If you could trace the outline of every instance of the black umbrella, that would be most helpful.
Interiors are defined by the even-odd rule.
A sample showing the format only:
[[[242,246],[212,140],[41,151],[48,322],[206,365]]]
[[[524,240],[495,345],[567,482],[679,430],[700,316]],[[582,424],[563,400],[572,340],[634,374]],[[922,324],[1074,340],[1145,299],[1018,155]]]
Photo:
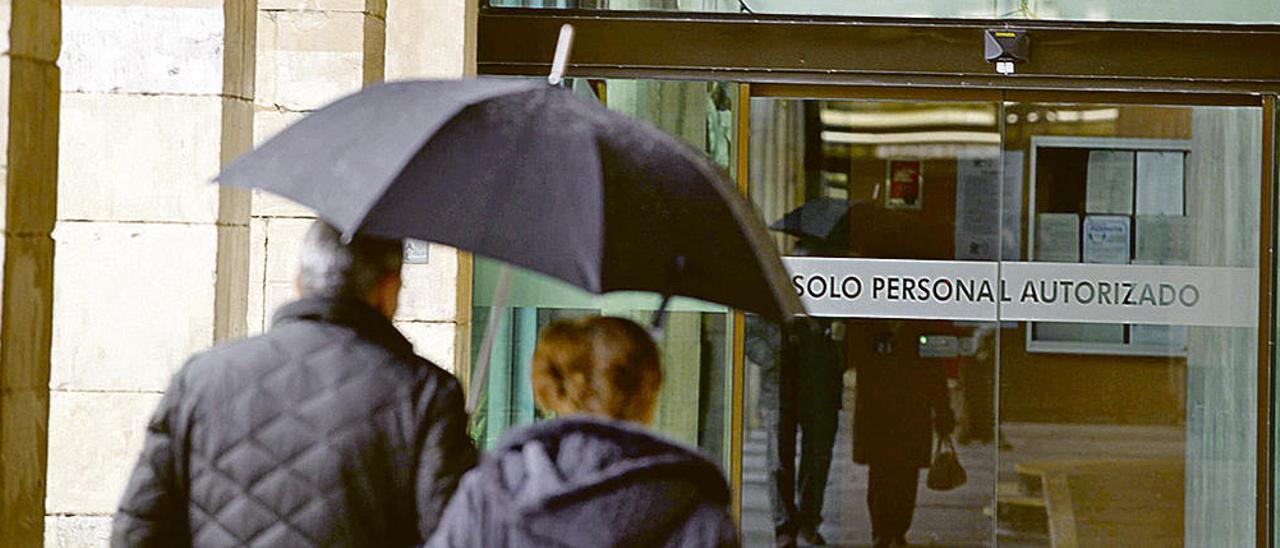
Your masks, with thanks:
[[[771,225],[770,229],[799,237],[803,240],[820,242],[824,245],[843,248],[849,240],[849,220],[851,205],[849,200],[826,197],[817,197],[809,200],[799,207],[789,212]]]
[[[467,81],[414,81],[374,85],[313,113],[228,167],[217,178],[221,183],[267,190],[308,206],[348,236],[358,233],[443,243],[546,274],[595,293],[622,290],[639,290],[693,297],[749,310],[779,321],[803,312],[765,229],[745,200],[709,162],[680,142],[657,129],[541,82],[482,79]]]

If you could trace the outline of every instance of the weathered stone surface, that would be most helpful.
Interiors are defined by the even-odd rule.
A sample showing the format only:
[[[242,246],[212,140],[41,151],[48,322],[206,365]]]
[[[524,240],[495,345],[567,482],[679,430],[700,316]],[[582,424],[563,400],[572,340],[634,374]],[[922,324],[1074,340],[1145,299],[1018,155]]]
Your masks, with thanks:
[[[446,246],[431,244],[429,252],[429,262],[425,264],[405,264],[402,270],[403,285],[397,319],[406,321],[447,322],[457,321],[459,309],[457,301],[459,263],[457,250]]]
[[[62,127],[75,130],[61,132],[60,138],[58,211],[60,219],[125,221],[216,222],[218,215],[219,193],[217,187],[207,183],[219,170],[223,140],[221,135],[223,103],[220,97],[166,96],[149,96],[71,93],[62,95]]]
[[[62,18],[59,0],[8,0],[0,4],[0,9],[7,10],[6,14],[0,16],[4,22],[5,36],[0,39],[0,51],[8,52],[11,56],[53,63],[59,56],[61,45],[61,24]]]
[[[367,16],[361,13],[297,11],[259,11],[257,49],[256,101],[260,104],[295,111],[314,110],[340,97],[359,90],[364,82],[364,26]]]
[[[161,397],[158,393],[69,392],[53,391],[50,408],[48,493],[45,510],[50,514],[109,514],[114,512],[121,497],[129,474],[141,451],[146,421],[154,411]]]
[[[45,523],[45,548],[74,548],[106,546],[109,541],[112,517],[106,516],[49,516]]]
[[[249,230],[248,225],[218,225],[217,230],[217,244],[215,298],[215,321],[213,334],[215,343],[242,337],[247,333],[248,293],[250,261]]]
[[[193,352],[207,349],[213,342],[215,319],[215,277],[217,226],[205,225],[62,222],[56,231],[54,326],[52,356],[52,386],[56,388],[106,390],[162,390],[171,375]]]
[[[246,319],[247,335],[253,335],[262,332],[264,328],[265,312],[266,225],[267,220],[255,218],[250,221],[249,234],[249,268]]]
[[[412,342],[416,353],[450,372],[454,372],[455,354],[455,326],[451,323],[421,322],[404,322],[400,321],[394,323],[404,336]]]
[[[272,316],[278,307],[296,298],[295,284],[300,246],[305,233],[313,221],[309,219],[277,218],[268,218],[265,222],[265,251],[263,295],[263,329],[269,328]]]
[[[458,78],[475,75],[475,53],[476,11],[478,3],[470,0],[388,0],[387,13],[386,78],[390,80],[418,78]]]
[[[362,13],[367,12],[366,4],[367,0],[258,0],[258,10],[267,11],[278,11],[287,10],[302,11],[349,12]]]
[[[63,89],[68,91],[128,93],[137,92],[183,94],[217,94],[223,91],[223,48],[227,30],[222,2],[206,6],[68,5],[63,10],[63,49],[60,63],[64,70]]]
[[[8,206],[0,226],[12,233],[47,235],[54,225],[52,210],[57,195],[59,107],[58,89],[59,71],[51,62],[3,56],[8,71],[4,76],[7,87],[7,108],[0,108],[4,113],[3,142],[5,182],[0,193]]]

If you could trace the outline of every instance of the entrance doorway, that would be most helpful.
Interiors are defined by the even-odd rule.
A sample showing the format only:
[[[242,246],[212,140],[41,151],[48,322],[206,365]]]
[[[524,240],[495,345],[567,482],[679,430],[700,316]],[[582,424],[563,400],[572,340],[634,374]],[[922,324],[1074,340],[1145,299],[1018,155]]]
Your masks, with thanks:
[[[747,193],[772,229],[815,322],[797,336],[795,353],[785,355],[781,335],[745,319],[746,360],[741,469],[741,525],[746,546],[772,546],[778,532],[854,546],[897,540],[912,484],[918,489],[905,539],[912,544],[965,546],[1246,545],[1256,540],[1259,276],[1263,109],[1239,104],[1141,104],[1079,94],[1069,99],[1001,94],[918,97],[876,91],[856,100],[854,91],[762,85],[743,97],[749,122]],[[953,491],[930,491],[916,465],[927,463],[939,439],[953,438],[969,481]],[[788,462],[786,423],[797,429],[793,467]]]

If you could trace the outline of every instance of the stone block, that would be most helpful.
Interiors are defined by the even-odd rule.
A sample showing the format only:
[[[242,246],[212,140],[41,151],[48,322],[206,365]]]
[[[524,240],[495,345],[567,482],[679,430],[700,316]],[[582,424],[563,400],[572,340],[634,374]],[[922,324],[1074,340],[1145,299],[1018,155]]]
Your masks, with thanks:
[[[6,219],[0,222],[4,229],[14,233],[47,234],[53,226],[57,187],[58,136],[59,118],[58,68],[52,62],[4,56],[4,77],[7,87],[7,108],[2,108],[4,136],[0,141],[4,145],[5,183],[6,190],[0,192],[6,206]]]
[[[45,548],[79,548],[104,546],[108,544],[110,535],[112,518],[108,516],[78,516],[47,516],[45,523]]]
[[[217,226],[204,225],[61,222],[55,232],[56,241],[51,385],[56,389],[125,390],[158,391],[165,387],[172,372],[181,366],[191,353],[208,348],[213,342],[215,322],[215,278]]]
[[[364,82],[364,27],[367,16],[361,13],[297,11],[260,11],[258,22],[258,51],[255,100],[261,105],[268,105],[294,111],[310,111],[360,89]]]
[[[0,475],[4,480],[3,492],[5,504],[0,531],[0,546],[28,546],[38,544],[44,512],[46,477],[46,439],[49,398],[48,387],[11,389],[7,387],[0,394]]]
[[[5,30],[4,37],[0,39],[0,50],[13,56],[51,63],[58,59],[62,35],[61,28],[62,18],[59,0],[8,0],[0,8],[0,22]]]
[[[419,322],[395,322],[396,326],[401,332],[414,346],[415,353],[452,372],[454,371],[455,355],[455,325],[451,323]]]
[[[146,423],[162,396],[157,393],[70,392],[55,391],[51,394],[46,512],[50,514],[112,514],[116,509],[130,473],[142,450]]]
[[[54,244],[49,236],[15,235],[0,238],[0,249],[4,250],[0,280],[6,283],[4,309],[0,330],[3,334],[3,345],[0,349],[0,362],[15,365],[11,367],[0,367],[0,394],[27,389],[44,390],[48,387],[53,296]]]
[[[62,95],[62,127],[70,130],[60,132],[58,210],[59,218],[78,220],[215,222],[219,214],[219,188],[208,183],[219,171],[223,144],[222,128],[223,102],[220,97],[170,96],[151,96],[71,93]]]
[[[137,5],[69,4],[63,8],[63,48],[60,62],[64,72],[63,90],[70,91],[124,93],[152,93],[216,95],[223,92],[224,49],[228,22],[224,17],[223,2],[199,2],[194,5]]]
[[[458,291],[459,253],[453,248],[432,243],[429,250],[429,262],[425,264],[405,264],[402,269],[403,283],[397,315],[397,319],[404,321],[448,322],[459,321]]]
[[[255,218],[250,221],[249,234],[249,267],[247,301],[246,322],[247,330],[246,334],[251,336],[262,332],[265,328],[265,278],[266,256],[266,220]]]
[[[300,246],[306,231],[313,221],[309,219],[275,218],[268,218],[263,221],[264,247],[262,293],[262,329],[268,329],[273,315],[278,307],[296,298],[295,284]]]
[[[366,4],[378,4],[373,0],[258,0],[258,9],[262,11],[309,11],[342,12],[364,13],[368,12]],[[381,13],[385,13],[385,4]],[[376,5],[371,7],[378,8]]]
[[[306,113],[283,110],[259,104],[255,107],[254,120],[254,145],[260,145],[286,128],[304,117]]]
[[[248,293],[250,261],[249,229],[247,225],[217,225],[217,253],[216,262],[214,342],[221,342],[243,337],[247,333]]]

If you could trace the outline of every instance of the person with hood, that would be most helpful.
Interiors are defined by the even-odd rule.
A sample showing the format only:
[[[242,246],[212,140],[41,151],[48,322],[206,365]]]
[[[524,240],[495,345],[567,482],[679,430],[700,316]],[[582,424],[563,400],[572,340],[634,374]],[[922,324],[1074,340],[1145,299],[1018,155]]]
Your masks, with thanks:
[[[692,450],[660,438],[643,428],[653,417],[662,380],[658,348],[644,329],[630,320],[608,317],[592,317],[551,323],[541,334],[533,357],[532,382],[536,403],[557,418],[509,431],[477,467],[465,475],[428,547],[514,547],[547,546],[598,548],[629,546],[738,547],[736,528],[728,512],[730,491],[718,467]]]

